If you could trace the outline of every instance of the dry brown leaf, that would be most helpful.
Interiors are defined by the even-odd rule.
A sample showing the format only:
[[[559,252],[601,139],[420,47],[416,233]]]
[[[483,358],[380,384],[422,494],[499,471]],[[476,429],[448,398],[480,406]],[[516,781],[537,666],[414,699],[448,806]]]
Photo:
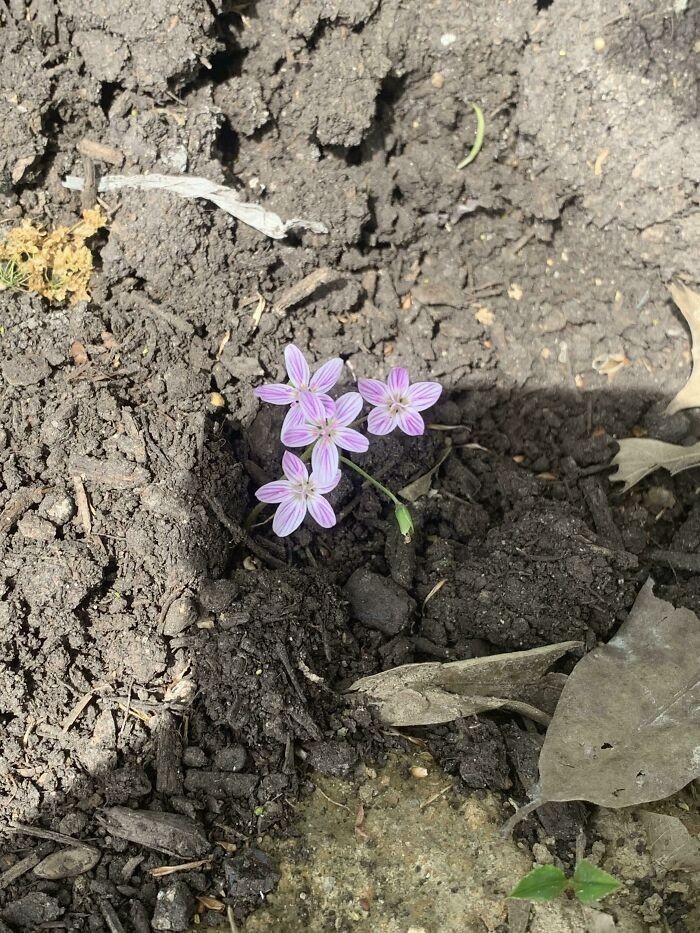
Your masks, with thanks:
[[[619,449],[610,465],[617,467],[617,472],[610,475],[611,482],[625,482],[623,491],[627,491],[644,477],[660,468],[668,470],[672,475],[691,468],[700,465],[700,443],[685,447],[653,439],[643,438],[626,438],[619,441]]]
[[[226,904],[217,898],[207,895],[198,895],[197,900],[203,909],[215,911],[225,911]]]
[[[683,822],[675,816],[645,811],[640,811],[639,817],[646,834],[652,860],[662,871],[700,871],[700,840],[690,834]]]
[[[687,382],[667,406],[666,413],[670,415],[685,409],[700,406],[700,294],[682,283],[671,285],[669,289],[675,303],[687,321],[691,334],[692,364],[692,372]]]
[[[381,673],[362,678],[351,685],[348,691],[362,691],[378,708],[381,719],[387,724],[401,727],[437,724],[485,711],[504,708],[516,711],[537,721],[548,723],[549,717],[521,699],[544,677],[548,668],[560,657],[581,643],[571,641],[529,650],[447,663],[433,662],[403,665]]]
[[[592,368],[600,373],[608,376],[608,382],[622,368],[630,363],[630,361],[625,354],[620,352],[612,354],[599,356],[592,361]]]
[[[565,684],[542,749],[539,762],[540,780],[536,798],[514,816],[505,830],[542,803],[584,800],[606,807],[620,808],[666,798],[700,776],[700,720],[696,714],[700,703],[700,620],[691,610],[676,607],[654,596],[651,578],[644,584],[626,621],[609,642],[594,649],[578,663]]]
[[[448,445],[443,452],[436,464],[426,473],[422,475],[399,491],[399,495],[409,502],[414,502],[430,492],[433,477],[450,454],[453,448]]]

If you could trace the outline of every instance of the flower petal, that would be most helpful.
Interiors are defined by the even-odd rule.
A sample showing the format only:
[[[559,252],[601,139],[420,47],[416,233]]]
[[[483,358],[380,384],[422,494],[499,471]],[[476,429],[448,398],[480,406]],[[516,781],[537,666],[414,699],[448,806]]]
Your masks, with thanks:
[[[282,462],[283,471],[288,480],[292,482],[305,482],[308,478],[308,471],[306,466],[302,460],[296,455],[288,451],[285,451]]]
[[[291,344],[286,347],[284,352],[286,368],[288,374],[293,385],[297,387],[308,386],[310,375],[310,370],[302,352],[295,345]]]
[[[361,453],[367,451],[369,444],[369,440],[363,435],[354,429],[348,428],[342,428],[334,431],[334,441],[337,446],[344,450]]]
[[[315,442],[317,438],[317,433],[314,429],[302,424],[297,426],[293,425],[291,427],[283,428],[281,435],[281,441],[285,446],[294,447],[304,447]]]
[[[325,482],[320,481],[316,474],[312,473],[311,477],[311,481],[316,492],[320,494],[327,494],[336,488],[340,481],[342,475],[340,470],[338,470],[333,478]]]
[[[297,391],[293,386],[285,384],[267,384],[254,389],[254,395],[258,398],[271,404],[280,405],[285,405],[290,404],[296,400]]]
[[[316,424],[324,422],[328,416],[327,411],[332,409],[334,411],[335,405],[330,397],[324,396],[317,396],[308,391],[302,391],[299,396],[299,404],[306,421]],[[322,398],[328,398],[326,402],[322,401]]]
[[[390,370],[387,380],[387,386],[390,393],[399,395],[405,393],[409,386],[410,379],[408,369],[401,367],[397,367]]]
[[[312,471],[316,476],[318,483],[324,485],[334,477],[338,471],[339,463],[339,456],[338,449],[329,438],[325,437],[319,440],[313,448],[311,461],[312,467]]]
[[[335,413],[335,401],[329,396],[324,394],[316,396],[322,405],[324,410],[325,418],[327,419],[333,417]]]
[[[340,377],[344,363],[342,359],[338,358],[334,358],[323,364],[314,374],[311,379],[309,384],[311,388],[318,392],[325,393],[334,387]]]
[[[335,404],[336,410],[335,415],[336,423],[342,427],[348,426],[352,421],[356,419],[362,408],[363,402],[362,396],[357,392],[350,392],[341,396],[337,399]]]
[[[443,390],[442,386],[436,382],[418,382],[410,386],[408,390],[407,395],[410,405],[415,411],[422,411],[430,407],[436,403],[440,396]]]
[[[286,431],[293,427],[299,427],[304,426],[305,422],[304,414],[298,402],[293,402],[285,416],[280,433],[281,438],[283,439]]]
[[[336,523],[336,517],[333,509],[326,499],[322,495],[309,496],[307,504],[308,512],[321,527],[326,528],[332,528]]]
[[[284,537],[290,534],[300,526],[306,514],[306,504],[298,499],[295,498],[286,500],[278,506],[274,517],[272,526],[274,533],[280,537]]]
[[[359,378],[357,385],[359,392],[366,401],[373,405],[382,405],[388,400],[388,390],[386,384],[375,379]]]
[[[411,408],[407,408],[399,414],[397,419],[399,428],[406,434],[412,436],[419,436],[425,433],[425,425],[423,419],[420,414]]]
[[[397,424],[397,416],[391,414],[387,406],[379,406],[371,411],[368,416],[367,428],[370,433],[377,435],[385,435],[391,433],[395,428]]]
[[[279,503],[285,500],[290,494],[290,483],[286,480],[280,480],[265,484],[256,491],[256,498],[262,502],[271,503]]]

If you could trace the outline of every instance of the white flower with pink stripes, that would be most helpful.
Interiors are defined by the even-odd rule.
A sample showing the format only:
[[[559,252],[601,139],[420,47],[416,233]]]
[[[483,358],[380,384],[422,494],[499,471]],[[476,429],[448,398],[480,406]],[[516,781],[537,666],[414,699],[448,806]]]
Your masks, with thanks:
[[[254,394],[262,400],[275,405],[291,405],[299,401],[302,395],[323,396],[337,383],[343,368],[343,359],[333,358],[322,365],[312,376],[307,362],[302,352],[295,345],[291,344],[285,348],[284,355],[289,384],[266,384],[255,389]]]
[[[336,523],[336,518],[333,508],[323,496],[335,488],[340,480],[340,472],[336,470],[336,474],[327,480],[321,480],[313,471],[310,477],[306,466],[300,458],[291,452],[285,451],[282,463],[284,479],[265,484],[256,491],[256,497],[262,502],[279,505],[273,519],[272,529],[280,538],[290,534],[300,526],[308,512],[322,528],[332,528]]]
[[[312,470],[323,482],[328,481],[335,475],[339,467],[339,449],[359,453],[366,452],[369,446],[369,440],[350,426],[362,409],[362,398],[358,392],[349,392],[330,402],[324,400],[306,397],[301,398],[299,407],[304,416],[304,423],[294,423],[283,426],[281,437],[283,444],[290,447],[306,447],[313,444],[311,459]]]
[[[390,371],[386,383],[373,379],[362,378],[358,380],[358,388],[362,397],[374,407],[368,416],[367,430],[374,435],[385,435],[390,433],[397,427],[406,434],[412,436],[421,436],[425,430],[424,420],[419,413],[433,406],[442,394],[442,386],[436,382],[419,382],[411,384],[408,370],[398,366]]]
[[[308,512],[322,528],[332,528],[336,522],[336,515],[324,495],[337,487],[341,475],[339,467],[341,461],[382,493],[393,503],[395,518],[406,541],[410,540],[414,528],[408,506],[385,486],[350,459],[341,455],[340,451],[363,453],[368,450],[369,440],[352,426],[360,414],[365,400],[374,406],[367,418],[367,429],[373,435],[387,435],[397,427],[407,435],[416,436],[425,433],[425,424],[420,413],[436,403],[443,390],[438,382],[420,382],[411,384],[408,371],[400,367],[392,369],[385,383],[375,379],[359,379],[357,392],[347,392],[334,401],[328,393],[340,378],[344,362],[339,358],[330,359],[312,375],[303,353],[294,344],[285,348],[285,361],[289,382],[285,384],[268,384],[255,389],[256,397],[273,404],[290,406],[281,429],[281,439],[285,446],[307,448],[301,458],[286,450],[282,462],[284,478],[264,485],[257,490],[256,495],[260,502],[278,505],[271,527],[280,538],[289,535],[301,525]],[[310,476],[304,461],[310,458],[312,471]]]

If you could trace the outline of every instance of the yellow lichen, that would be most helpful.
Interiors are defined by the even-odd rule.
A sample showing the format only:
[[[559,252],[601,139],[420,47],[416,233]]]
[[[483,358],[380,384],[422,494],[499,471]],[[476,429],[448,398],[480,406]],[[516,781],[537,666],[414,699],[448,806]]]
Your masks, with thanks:
[[[61,226],[49,232],[27,220],[17,227],[10,230],[0,244],[0,290],[8,288],[33,292],[56,302],[69,300],[71,304],[90,298],[89,283],[93,267],[93,255],[85,241],[107,224],[107,218],[99,207],[83,210],[82,219],[72,227]]]

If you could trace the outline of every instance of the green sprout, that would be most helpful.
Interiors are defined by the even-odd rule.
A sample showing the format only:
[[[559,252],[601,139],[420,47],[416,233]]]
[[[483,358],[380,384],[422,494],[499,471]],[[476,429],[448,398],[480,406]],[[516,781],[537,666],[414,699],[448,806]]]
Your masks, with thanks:
[[[468,154],[457,166],[457,170],[461,170],[471,163],[478,155],[483,145],[485,134],[485,118],[482,109],[474,102],[469,102],[475,113],[477,124],[475,139],[473,146]]]
[[[4,262],[0,262],[0,289],[6,289],[6,288],[18,290],[23,288],[27,281],[28,275],[20,269],[14,260],[8,260]]]
[[[572,878],[568,878],[561,869],[552,865],[540,865],[524,876],[509,897],[537,901],[546,901],[555,899],[567,891],[572,891],[582,904],[591,904],[614,892],[620,888],[620,882],[610,875],[585,860],[577,864]]]

